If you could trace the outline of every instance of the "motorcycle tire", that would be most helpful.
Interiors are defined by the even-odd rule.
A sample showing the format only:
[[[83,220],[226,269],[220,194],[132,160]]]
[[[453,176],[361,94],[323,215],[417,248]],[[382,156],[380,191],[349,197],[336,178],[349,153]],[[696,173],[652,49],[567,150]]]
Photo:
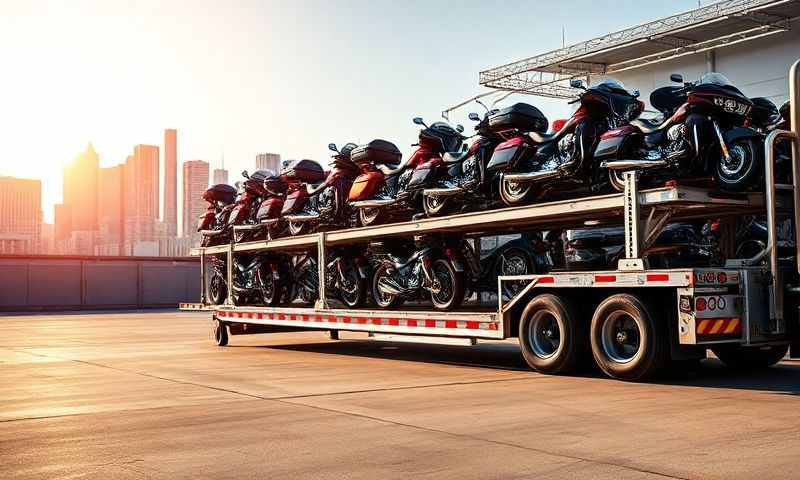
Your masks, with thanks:
[[[534,262],[529,253],[519,248],[511,248],[501,254],[501,264],[499,267],[498,275],[528,275],[536,272]],[[522,281],[514,281],[510,282],[504,282],[502,292],[505,297],[509,299],[513,298],[530,282]]]
[[[257,273],[257,282],[260,299],[262,304],[266,306],[277,306],[280,302],[283,296],[283,285],[275,279],[272,271],[262,266],[260,267]]]
[[[390,309],[398,307],[403,303],[404,299],[399,296],[386,293],[380,290],[378,284],[380,279],[388,275],[386,272],[388,266],[379,266],[373,275],[372,284],[372,294],[373,300],[378,307],[384,309]]]
[[[288,222],[288,229],[291,236],[296,236],[311,233],[311,228],[308,222]]]
[[[227,295],[227,288],[225,280],[222,275],[215,273],[212,277],[208,287],[208,299],[211,304],[216,305],[220,305],[225,302]]]
[[[732,160],[729,165],[720,155],[715,167],[715,180],[718,187],[722,190],[732,192],[743,192],[757,184],[762,174],[763,154],[758,142],[753,138],[739,138],[730,143],[728,147]]]
[[[351,263],[347,263],[344,267],[344,273],[349,282],[353,282],[351,292],[340,287],[338,294],[341,301],[349,308],[357,308],[363,306],[366,301],[368,286],[368,280],[361,277],[357,268]]]
[[[454,208],[454,203],[451,197],[441,196],[436,197],[427,195],[425,195],[422,202],[426,216],[430,218],[445,216],[451,213]]]
[[[523,205],[535,199],[538,192],[533,182],[525,183],[510,183],[501,178],[499,191],[501,199],[505,205],[510,207],[513,206]]]
[[[372,208],[358,208],[358,224],[365,227],[379,224],[384,223],[385,218],[386,214],[382,209]]]
[[[431,292],[431,301],[436,309],[447,311],[452,310],[460,306],[463,301],[465,292],[465,277],[463,272],[457,272],[449,260],[441,259],[437,259],[431,266],[431,270],[435,279],[439,281],[441,290],[437,293]]]

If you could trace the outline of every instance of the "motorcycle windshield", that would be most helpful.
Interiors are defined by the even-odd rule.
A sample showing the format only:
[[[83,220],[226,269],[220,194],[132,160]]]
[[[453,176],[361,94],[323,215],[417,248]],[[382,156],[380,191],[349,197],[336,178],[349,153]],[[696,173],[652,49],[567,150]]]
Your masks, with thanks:
[[[607,78],[595,84],[592,88],[595,88],[603,90],[612,91],[619,90],[628,92],[625,86],[621,81],[613,78]]]
[[[714,85],[722,87],[730,86],[734,86],[727,77],[720,73],[715,72],[711,72],[702,76],[698,83],[699,84],[707,84]]]

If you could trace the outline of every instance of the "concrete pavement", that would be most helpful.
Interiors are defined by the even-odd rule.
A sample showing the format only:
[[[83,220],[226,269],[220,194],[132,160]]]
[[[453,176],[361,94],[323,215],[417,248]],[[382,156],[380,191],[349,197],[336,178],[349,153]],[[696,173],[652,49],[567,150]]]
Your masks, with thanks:
[[[697,373],[673,376],[656,384],[628,384],[599,377],[549,377],[527,371],[514,344],[506,342],[467,347],[420,345],[364,341],[362,335],[348,334],[340,341],[331,341],[321,332],[233,336],[229,347],[219,349],[211,343],[209,313],[138,312],[0,316],[0,478],[460,478],[796,478],[800,451],[800,362],[787,361],[764,372],[734,373],[708,359]]]

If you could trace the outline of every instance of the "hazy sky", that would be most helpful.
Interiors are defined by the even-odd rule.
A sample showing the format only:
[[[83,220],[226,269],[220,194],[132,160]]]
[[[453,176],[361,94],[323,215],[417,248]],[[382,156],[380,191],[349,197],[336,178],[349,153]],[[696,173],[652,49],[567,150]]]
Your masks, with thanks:
[[[285,158],[328,159],[327,143],[362,142],[379,136],[393,141],[407,154],[418,133],[410,118],[420,115],[429,120],[439,119],[440,111],[480,92],[478,71],[561,47],[561,27],[566,27],[566,42],[571,43],[698,6],[696,0],[664,1],[649,0],[540,2],[440,1],[208,1],[72,1],[0,0],[0,138],[3,144],[0,174],[44,178],[45,219],[52,220],[52,204],[61,200],[61,169],[91,140],[105,165],[121,164],[135,143],[163,144],[163,128],[179,129],[178,161],[203,158],[217,167],[224,150],[225,164],[235,178],[242,168],[252,168],[256,151],[278,152]],[[504,103],[518,99],[539,105],[552,120],[569,111],[563,102],[515,95]],[[450,118],[471,130],[467,114],[478,106],[459,109]]]

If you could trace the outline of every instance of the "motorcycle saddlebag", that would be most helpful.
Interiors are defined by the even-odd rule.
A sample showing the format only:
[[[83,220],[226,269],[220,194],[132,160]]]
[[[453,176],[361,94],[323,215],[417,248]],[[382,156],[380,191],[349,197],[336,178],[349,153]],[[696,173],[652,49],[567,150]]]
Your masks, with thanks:
[[[442,163],[441,158],[437,157],[419,165],[415,168],[407,187],[408,190],[418,190],[433,185],[436,179],[437,170],[441,167]]]
[[[309,197],[304,185],[301,189],[293,191],[287,195],[281,211],[282,215],[297,213],[305,207]]]
[[[235,188],[226,184],[216,184],[206,190],[203,195],[204,200],[210,203],[221,202],[225,204],[229,204],[234,202],[237,192]]]
[[[359,201],[373,198],[384,182],[384,175],[380,172],[375,170],[360,174],[354,181],[350,189],[348,196],[348,201]]]
[[[505,131],[515,129],[525,132],[529,132],[533,131],[543,133],[547,131],[548,127],[548,120],[539,109],[531,105],[524,103],[517,103],[509,107],[503,108],[493,115],[489,117],[489,128],[495,132]]]
[[[530,143],[526,141],[526,137],[518,136],[499,144],[495,149],[487,166],[487,171],[497,171],[512,168],[519,163],[522,158],[533,153],[534,148]]]
[[[258,222],[261,222],[265,220],[277,218],[280,216],[284,201],[282,197],[272,197],[263,201],[260,206],[256,216]]]
[[[394,166],[399,165],[402,155],[398,148],[392,143],[385,140],[377,139],[371,141],[367,144],[361,145],[352,150],[351,159],[356,164],[370,163]]]
[[[281,171],[281,176],[285,177],[288,179],[295,180],[306,183],[318,183],[325,179],[326,175],[323,168],[318,162],[312,160],[304,159],[302,160],[298,160],[290,164]]]

